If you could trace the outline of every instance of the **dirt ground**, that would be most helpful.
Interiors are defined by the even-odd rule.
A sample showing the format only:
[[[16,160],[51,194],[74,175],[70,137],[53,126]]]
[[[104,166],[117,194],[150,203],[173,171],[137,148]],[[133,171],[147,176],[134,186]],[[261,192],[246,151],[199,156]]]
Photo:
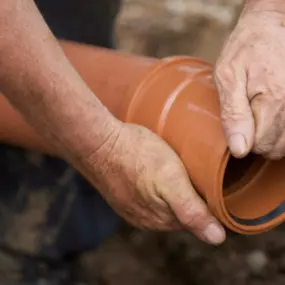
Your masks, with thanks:
[[[229,233],[228,238],[224,245],[220,247],[213,247],[203,244],[187,233],[165,234],[142,232],[128,228],[105,243],[98,252],[87,254],[81,259],[91,280],[94,269],[102,284],[111,285],[119,284],[126,285],[158,285],[162,284],[193,285],[217,284],[222,285],[281,285],[285,285],[285,225],[275,230],[259,236],[249,237]],[[223,42],[236,22],[242,0],[125,0],[125,5],[118,22],[117,35],[120,49],[140,54],[160,57],[177,54],[187,54],[201,57],[214,64]]]

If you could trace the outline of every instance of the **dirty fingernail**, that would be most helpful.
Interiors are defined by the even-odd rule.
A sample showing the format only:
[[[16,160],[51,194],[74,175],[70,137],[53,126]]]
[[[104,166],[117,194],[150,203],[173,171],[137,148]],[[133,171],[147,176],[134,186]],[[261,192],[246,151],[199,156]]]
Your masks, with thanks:
[[[229,147],[233,155],[240,156],[244,156],[247,151],[247,146],[246,141],[244,136],[238,133],[230,136],[229,141]]]
[[[204,235],[207,241],[212,244],[217,245],[223,243],[225,239],[225,231],[219,224],[215,223],[211,223],[206,227],[204,231]]]

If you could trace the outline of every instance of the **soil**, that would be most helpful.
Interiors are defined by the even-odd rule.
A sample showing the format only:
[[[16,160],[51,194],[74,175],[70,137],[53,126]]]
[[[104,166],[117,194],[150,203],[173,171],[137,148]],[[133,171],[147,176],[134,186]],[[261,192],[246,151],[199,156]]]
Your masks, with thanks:
[[[127,227],[123,231],[106,242],[97,252],[85,254],[82,258],[82,264],[89,279],[93,279],[93,273],[103,284],[110,285],[120,284],[127,285],[166,285],[170,284],[183,285],[203,285],[207,284],[216,285],[269,285],[273,284],[278,285],[285,285],[285,225],[265,234],[249,237],[228,233],[227,241],[222,246],[216,247],[207,246],[188,233],[155,233],[143,232]],[[201,57],[212,63],[215,62],[224,41],[236,23],[241,6],[242,0],[135,0],[125,0],[125,5],[118,22],[117,35],[120,49],[140,54],[160,57],[177,54],[187,54]]]
[[[88,253],[83,258],[83,264],[87,272],[93,272],[103,284],[114,285],[120,284],[129,285],[168,285],[172,284],[181,285],[202,285],[206,284],[217,285],[280,285],[284,285],[285,279],[285,227],[283,226],[270,232],[259,236],[249,237],[228,233],[227,241],[222,246],[214,247],[206,245],[187,233],[155,233],[141,232],[130,228],[107,241],[96,253]],[[93,279],[92,273],[88,278]]]

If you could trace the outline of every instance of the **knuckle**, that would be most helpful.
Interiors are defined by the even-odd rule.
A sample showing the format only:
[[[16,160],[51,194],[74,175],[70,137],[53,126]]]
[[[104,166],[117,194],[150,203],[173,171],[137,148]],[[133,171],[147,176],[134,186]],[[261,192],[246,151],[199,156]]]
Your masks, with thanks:
[[[227,62],[222,62],[224,63],[218,63],[215,69],[214,76],[215,74],[215,79],[219,82],[217,83],[223,84],[232,80],[233,74],[232,68],[230,66]]]
[[[253,151],[257,154],[263,155],[267,156],[267,154],[270,154],[271,149],[272,151],[273,145],[273,144],[269,142],[263,141],[258,141],[260,142],[255,142],[254,146],[253,147]]]
[[[175,230],[176,227],[177,229],[177,224],[179,224],[177,220],[174,215],[169,212],[167,214],[166,212],[162,213],[161,212],[159,213],[153,214],[150,218],[149,223],[151,224],[151,228],[155,230],[161,230],[165,231],[166,230],[168,231]]]
[[[275,156],[279,156],[279,154],[282,154],[282,149],[280,149],[280,139],[281,141],[281,146],[282,144],[282,132],[276,125],[271,123],[268,128],[260,128],[262,127],[257,128],[257,129],[254,146],[253,147],[254,152],[258,154],[262,154],[262,155],[271,157]]]
[[[151,224],[152,222],[153,226],[158,227],[158,228],[163,227],[167,224],[167,220],[169,220],[165,217],[162,217],[154,216],[152,217],[151,218]]]
[[[271,152],[266,155],[266,158],[272,160],[279,160],[283,158],[284,157],[284,153],[280,152],[273,151],[275,152]]]
[[[227,92],[227,95],[223,94],[223,92],[221,92],[220,100],[221,106],[221,120],[226,121],[230,120],[234,122],[239,121],[250,115],[249,111],[248,109],[243,107],[241,103],[232,97],[230,92]]]
[[[214,77],[218,84],[219,82],[220,84],[222,76],[223,72],[223,67],[222,65],[218,63],[215,68],[214,71]]]
[[[235,104],[231,102],[230,103],[230,99],[226,100],[225,99],[225,103],[222,106],[220,115],[221,121],[224,127],[226,132],[229,133],[233,132],[235,127],[237,127],[241,124],[243,124],[247,123],[252,116],[249,110],[240,107],[239,104]]]
[[[240,106],[237,104],[233,104],[230,99],[228,95],[227,98],[224,100],[221,113],[221,119],[223,120],[227,120],[238,121],[244,118],[246,114],[245,114],[244,110],[241,110]]]
[[[273,160],[277,160],[282,159],[285,155],[285,149],[283,143],[277,146],[266,155],[266,158]]]
[[[126,218],[125,218],[128,223],[135,228],[143,231],[153,229],[153,227],[149,222],[147,219],[140,218],[134,217],[128,217]]]
[[[208,219],[208,215],[207,210],[201,210],[193,208],[190,208],[186,210],[185,214],[185,218],[182,222],[182,223],[184,226],[193,230],[196,229],[202,229],[204,225],[206,220]]]

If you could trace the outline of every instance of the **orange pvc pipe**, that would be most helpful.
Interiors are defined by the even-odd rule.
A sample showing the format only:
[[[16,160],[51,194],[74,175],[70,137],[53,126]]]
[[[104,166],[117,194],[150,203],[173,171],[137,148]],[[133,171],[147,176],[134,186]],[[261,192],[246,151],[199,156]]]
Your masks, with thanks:
[[[212,83],[212,71],[211,66],[201,60],[190,57],[172,57],[161,60],[130,55],[104,49],[83,45],[65,42],[61,42],[64,52],[85,81],[110,111],[120,120],[145,126],[166,140],[181,158],[196,189],[207,202],[212,211],[229,229],[242,234],[258,234],[274,228],[285,220],[285,176],[282,171],[285,167],[285,159],[278,161],[266,161],[258,156],[250,155],[246,158],[241,160],[233,159],[229,154],[220,119],[220,112],[218,94]],[[12,108],[3,96],[0,96],[0,141],[52,153],[52,149],[42,141],[22,118],[17,111]]]

